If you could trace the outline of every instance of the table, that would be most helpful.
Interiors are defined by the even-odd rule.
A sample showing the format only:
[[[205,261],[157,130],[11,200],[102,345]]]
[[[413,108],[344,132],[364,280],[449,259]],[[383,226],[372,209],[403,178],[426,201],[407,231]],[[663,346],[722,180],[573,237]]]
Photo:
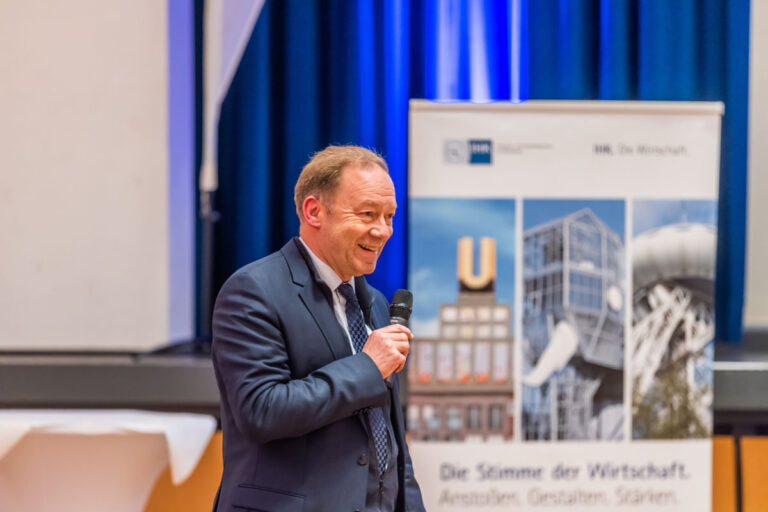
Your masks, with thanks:
[[[192,473],[216,428],[216,420],[209,415],[122,410],[0,410],[0,511],[9,512],[39,510],[64,512],[79,511],[141,512],[160,473],[170,464],[172,480],[176,484],[181,483]]]

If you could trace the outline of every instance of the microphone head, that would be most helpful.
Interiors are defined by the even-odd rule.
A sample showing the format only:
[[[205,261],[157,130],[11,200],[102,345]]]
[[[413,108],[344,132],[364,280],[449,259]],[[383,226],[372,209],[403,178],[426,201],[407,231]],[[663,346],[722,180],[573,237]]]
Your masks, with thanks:
[[[390,317],[398,317],[408,321],[411,315],[413,300],[413,296],[410,291],[403,289],[398,289],[394,294],[389,310]]]

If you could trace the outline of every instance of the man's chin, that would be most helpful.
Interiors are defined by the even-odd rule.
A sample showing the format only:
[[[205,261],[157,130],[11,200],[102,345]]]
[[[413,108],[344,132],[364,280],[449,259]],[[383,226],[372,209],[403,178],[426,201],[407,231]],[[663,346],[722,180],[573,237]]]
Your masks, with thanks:
[[[355,275],[357,276],[366,275],[371,273],[375,270],[376,266],[376,262],[371,263],[363,263],[357,267]]]

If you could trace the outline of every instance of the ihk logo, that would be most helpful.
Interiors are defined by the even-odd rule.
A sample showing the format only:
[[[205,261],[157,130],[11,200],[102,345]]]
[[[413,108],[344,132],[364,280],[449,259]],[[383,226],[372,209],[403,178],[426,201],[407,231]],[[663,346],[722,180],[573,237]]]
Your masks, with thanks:
[[[445,163],[480,164],[488,165],[492,163],[492,141],[487,139],[473,139],[469,140],[448,140],[444,141],[444,159]]]
[[[492,144],[492,140],[469,140],[470,158],[470,164],[491,164]]]
[[[593,151],[595,154],[602,155],[612,155],[613,153],[612,148],[610,144],[594,144],[593,147]]]

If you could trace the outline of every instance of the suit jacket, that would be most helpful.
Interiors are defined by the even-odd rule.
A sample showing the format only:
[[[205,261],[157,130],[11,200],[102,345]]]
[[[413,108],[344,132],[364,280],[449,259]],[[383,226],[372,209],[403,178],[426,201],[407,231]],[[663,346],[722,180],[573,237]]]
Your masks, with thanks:
[[[294,238],[279,251],[237,270],[222,287],[216,302],[213,319],[213,362],[221,397],[224,468],[218,499],[218,511],[249,510],[276,512],[351,512],[364,509],[368,476],[369,442],[364,423],[364,411],[384,405],[388,393],[392,404],[392,424],[399,449],[397,464],[399,488],[395,509],[400,512],[424,510],[405,441],[397,378],[392,388],[387,387],[378,368],[366,353],[352,354],[349,342],[333,311],[331,292],[316,274],[300,241]],[[354,286],[367,323],[373,330],[389,324],[387,300],[359,276]]]

